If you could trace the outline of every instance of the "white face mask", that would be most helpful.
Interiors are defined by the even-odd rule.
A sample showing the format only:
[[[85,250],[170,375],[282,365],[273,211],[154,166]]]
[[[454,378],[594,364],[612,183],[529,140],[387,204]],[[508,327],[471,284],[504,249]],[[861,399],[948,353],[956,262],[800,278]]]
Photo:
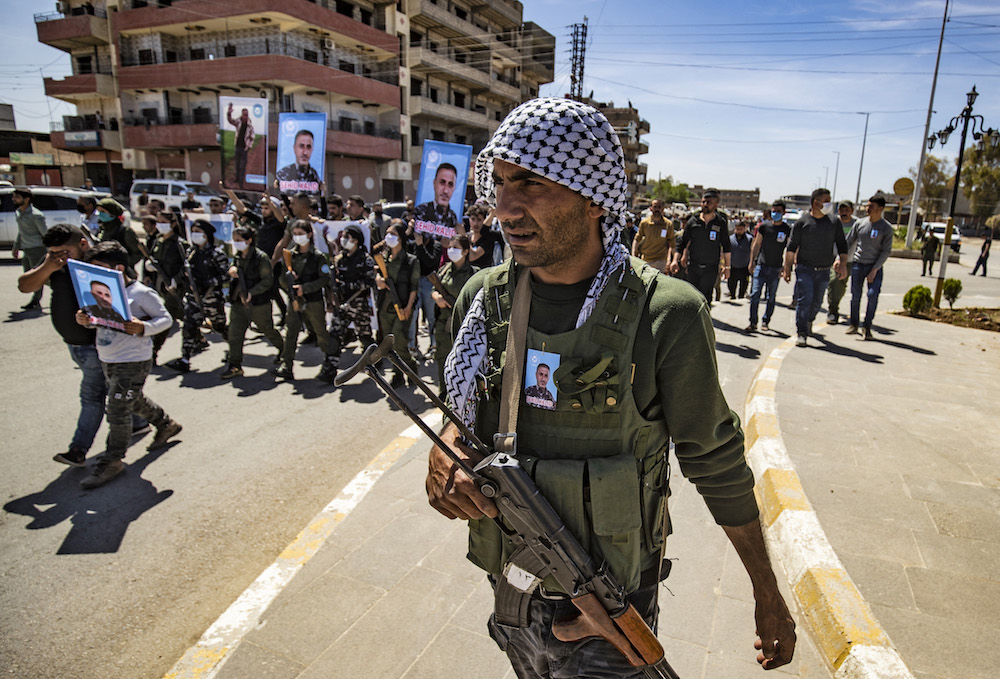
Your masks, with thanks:
[[[385,242],[390,248],[394,248],[399,245],[399,237],[394,234],[387,234],[385,237]]]
[[[340,243],[342,247],[349,252],[353,252],[356,247],[356,243],[353,238],[345,236],[340,239]]]
[[[155,227],[160,234],[165,235],[172,230],[171,224],[167,223],[157,222]]]
[[[828,215],[832,214],[833,210],[833,202],[825,202],[822,206],[822,211],[824,215]]]
[[[201,232],[191,232],[191,242],[195,245],[200,245],[204,244],[207,240],[207,235]]]
[[[461,248],[456,248],[452,247],[447,249],[447,255],[450,261],[455,262],[459,261],[463,257],[463,252]]]
[[[292,236],[292,239],[297,246],[303,246],[307,244],[310,240],[309,235],[305,234],[296,234]]]
[[[237,241],[233,240],[233,246],[234,250],[238,252],[242,252],[246,250],[249,244],[247,241]]]

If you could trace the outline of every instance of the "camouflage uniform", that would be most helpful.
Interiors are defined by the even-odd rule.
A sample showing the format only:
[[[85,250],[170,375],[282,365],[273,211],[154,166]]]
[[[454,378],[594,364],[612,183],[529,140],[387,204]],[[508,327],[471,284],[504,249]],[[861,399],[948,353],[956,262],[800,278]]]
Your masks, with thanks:
[[[334,257],[333,274],[333,286],[335,301],[330,330],[330,354],[335,368],[343,348],[350,340],[350,325],[353,323],[363,348],[374,342],[371,330],[372,310],[370,300],[370,291],[374,285],[375,276],[374,261],[368,253],[359,248],[351,255],[343,251]]]
[[[151,257],[167,277],[166,280],[150,266],[146,266],[146,284],[163,297],[164,305],[173,320],[180,320],[183,316],[183,309],[179,290],[184,286],[179,286],[183,264],[183,258],[189,246],[176,235],[172,234],[168,237],[160,235],[147,239],[147,248]],[[159,351],[170,333],[169,329],[154,336],[153,349],[154,364]]]
[[[192,276],[202,299],[205,312],[203,313],[190,290],[184,296],[184,321],[182,331],[182,356],[187,359],[203,350],[208,345],[201,331],[207,315],[213,329],[226,338],[227,332],[223,288],[228,276],[229,261],[221,247],[207,245],[192,249],[188,256]]]

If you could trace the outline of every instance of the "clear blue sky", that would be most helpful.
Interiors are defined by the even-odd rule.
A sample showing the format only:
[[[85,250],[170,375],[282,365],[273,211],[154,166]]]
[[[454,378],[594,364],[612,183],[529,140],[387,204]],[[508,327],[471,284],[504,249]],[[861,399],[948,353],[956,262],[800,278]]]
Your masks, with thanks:
[[[671,175],[677,181],[731,189],[760,187],[764,201],[789,193],[807,193],[824,182],[832,189],[836,174],[838,198],[855,198],[865,118],[857,112],[871,112],[860,193],[863,199],[878,189],[891,190],[892,183],[918,162],[945,0],[747,1],[732,0],[685,3],[650,0],[525,0],[525,20],[536,22],[557,37],[556,81],[542,89],[542,95],[561,95],[569,91],[570,24],[590,19],[583,93],[623,106],[631,101],[650,124],[648,163],[650,179]],[[1000,128],[1000,8],[995,0],[961,0],[951,3],[931,130],[943,128],[965,106],[965,93],[975,84],[980,95],[974,110],[991,126]],[[0,64],[0,101],[14,104],[19,129],[48,130],[48,122],[74,110],[68,104],[43,97],[40,75],[62,77],[71,71],[66,54],[37,42],[32,14],[54,10],[53,0],[33,0],[6,5],[5,49]],[[955,134],[942,155],[954,157],[959,145]]]

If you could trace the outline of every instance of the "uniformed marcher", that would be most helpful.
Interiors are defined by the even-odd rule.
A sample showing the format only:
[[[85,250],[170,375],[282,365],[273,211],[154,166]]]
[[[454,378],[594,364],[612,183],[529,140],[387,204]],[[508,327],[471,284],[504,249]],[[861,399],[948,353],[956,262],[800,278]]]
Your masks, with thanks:
[[[331,383],[336,373],[337,361],[330,351],[330,337],[326,327],[324,293],[330,286],[330,267],[325,255],[314,247],[312,222],[305,220],[294,220],[291,225],[292,246],[288,249],[291,253],[291,271],[295,281],[290,290],[286,275],[281,275],[280,284],[289,296],[285,320],[286,335],[281,355],[281,364],[274,373],[279,377],[290,380],[294,379],[293,362],[298,343],[298,335],[304,324],[315,336],[318,347],[323,351],[325,358],[317,379]]]
[[[727,219],[725,215],[717,211],[720,195],[716,189],[707,189],[702,197],[700,213],[691,217],[686,223],[683,231],[678,239],[671,266],[671,273],[676,273],[680,266],[680,259],[687,250],[687,280],[703,294],[706,300],[711,301],[719,274],[720,258],[724,263],[722,278],[728,279],[730,267],[730,243]]]
[[[375,281],[375,263],[365,247],[363,233],[356,224],[348,224],[342,231],[340,239],[340,251],[333,259],[333,306],[330,327],[330,360],[335,369],[339,363],[340,354],[354,335],[360,339],[362,348],[367,348],[374,340],[372,336],[372,318],[371,294]]]
[[[447,254],[449,261],[438,270],[437,275],[441,285],[454,301],[474,272],[478,270],[469,263],[470,243],[467,236],[457,236],[448,243]],[[430,294],[436,306],[436,314],[433,330],[435,341],[434,357],[438,368],[438,383],[442,394],[444,390],[443,372],[445,360],[452,346],[451,321],[453,300],[451,303],[436,289]]]
[[[229,268],[231,309],[228,336],[229,347],[228,364],[221,377],[227,379],[242,375],[243,344],[246,332],[252,322],[279,352],[275,359],[276,364],[280,358],[280,352],[283,346],[283,338],[273,325],[271,298],[271,288],[274,274],[269,257],[256,247],[256,233],[249,227],[242,226],[234,228],[232,241],[235,252],[233,263]]]
[[[100,230],[97,236],[99,242],[114,240],[123,245],[128,253],[129,266],[133,267],[143,258],[138,246],[138,239],[130,225],[125,223],[125,212],[124,207],[112,198],[105,198],[98,201],[97,216],[100,223]]]
[[[191,243],[187,258],[193,280],[201,299],[200,306],[189,286],[184,285],[182,340],[182,356],[166,363],[166,367],[185,373],[190,371],[190,360],[194,355],[203,351],[208,347],[208,342],[201,330],[207,319],[212,330],[227,338],[227,325],[225,313],[224,286],[228,280],[229,258],[215,240],[215,227],[207,220],[195,220],[190,227]]]
[[[144,265],[144,284],[153,289],[160,295],[172,319],[176,321],[183,318],[182,289],[181,279],[184,259],[187,253],[187,245],[180,237],[181,226],[179,216],[172,211],[164,211],[156,216],[155,227],[157,234],[152,240],[147,240],[150,257],[156,266]],[[172,331],[168,330],[153,336],[153,362],[156,366],[159,351]],[[162,273],[157,271],[157,266]]]
[[[394,219],[388,228],[385,238],[385,259],[388,281],[380,273],[376,273],[377,302],[379,326],[382,337],[393,334],[395,351],[416,371],[416,365],[407,345],[407,331],[409,322],[414,310],[419,284],[420,272],[417,258],[403,249],[401,227]],[[403,374],[394,367],[392,386],[401,386],[404,382]],[[398,299],[400,308],[398,314],[388,285],[392,285]]]
[[[476,193],[494,203],[514,259],[473,275],[455,306],[456,339],[444,373],[450,402],[483,441],[493,441],[494,432],[516,432],[518,459],[596,563],[605,563],[647,622],[655,625],[657,583],[661,577],[668,478],[667,452],[672,438],[681,472],[697,486],[716,522],[723,526],[752,579],[761,649],[758,660],[768,670],[790,662],[795,644],[794,624],[777,585],[765,547],[738,417],[729,409],[719,385],[711,320],[706,299],[686,284],[663,276],[629,256],[618,240],[626,205],[626,179],[621,144],[605,116],[591,106],[565,99],[535,99],[512,110],[476,160]],[[501,625],[492,617],[488,631],[510,658],[518,677],[645,677],[602,637],[590,637],[568,644],[552,637],[551,622],[576,610],[554,579],[547,578],[532,592],[527,626]],[[431,504],[447,517],[470,520],[469,558],[498,581],[513,547],[494,521],[498,509],[442,451],[433,449],[426,486]],[[554,411],[530,405],[520,384],[531,384],[541,362],[552,370],[547,385],[555,401]],[[441,437],[470,461],[479,456],[457,441],[457,428],[448,424]],[[519,393],[508,419],[501,423],[500,403]],[[525,368],[505,376],[507,361]],[[558,158],[580,158],[571,166]],[[666,617],[683,621],[683,613]]]

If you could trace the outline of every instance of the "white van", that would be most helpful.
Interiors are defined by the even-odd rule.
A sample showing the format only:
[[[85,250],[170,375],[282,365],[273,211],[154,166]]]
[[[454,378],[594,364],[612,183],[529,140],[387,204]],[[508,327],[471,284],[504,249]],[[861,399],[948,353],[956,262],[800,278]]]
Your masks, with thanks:
[[[220,192],[200,182],[182,180],[160,179],[140,179],[134,181],[129,193],[129,207],[133,214],[140,215],[141,211],[137,198],[145,191],[149,199],[157,198],[165,203],[167,209],[180,209],[181,205],[187,198],[186,194],[190,191],[194,193],[195,200],[202,204],[207,213],[208,203],[212,197],[222,197],[227,200]]]
[[[32,193],[32,204],[45,215],[46,225],[51,226],[57,223],[67,223],[77,226],[81,225],[81,215],[75,207],[79,196],[93,196],[98,200],[109,197],[109,193],[67,187],[29,186]],[[8,250],[12,247],[18,231],[12,196],[15,186],[0,186],[0,247]]]

